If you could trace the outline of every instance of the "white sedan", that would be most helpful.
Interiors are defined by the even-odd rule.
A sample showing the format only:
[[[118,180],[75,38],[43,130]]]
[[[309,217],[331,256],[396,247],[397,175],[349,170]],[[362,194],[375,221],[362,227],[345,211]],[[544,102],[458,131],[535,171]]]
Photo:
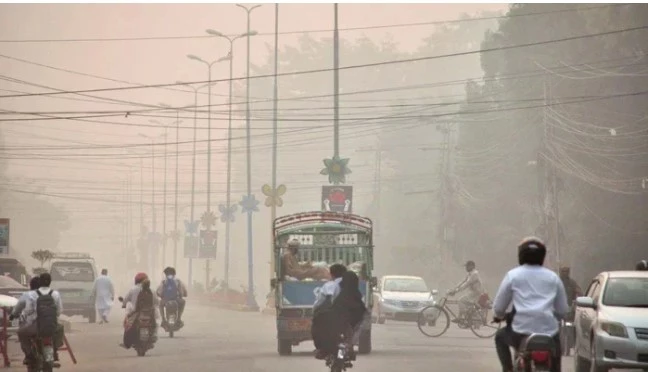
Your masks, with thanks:
[[[648,372],[648,271],[613,271],[601,273],[593,279],[586,292],[586,296],[577,298],[574,324],[576,329],[575,356],[575,372],[606,372],[612,369],[642,369]]]
[[[438,292],[435,290],[430,290],[425,282],[421,277],[413,276],[390,276],[382,277],[377,286],[375,293],[377,298],[374,302],[373,317],[377,323],[384,324],[386,319],[404,321],[418,321],[419,317],[419,313],[423,308],[434,304],[434,295]]]

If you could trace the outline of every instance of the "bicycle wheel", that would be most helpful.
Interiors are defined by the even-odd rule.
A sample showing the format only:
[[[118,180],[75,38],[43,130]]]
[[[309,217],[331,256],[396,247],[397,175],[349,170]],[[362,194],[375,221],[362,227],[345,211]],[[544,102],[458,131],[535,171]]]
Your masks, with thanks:
[[[501,326],[501,323],[491,323],[488,317],[489,313],[489,309],[481,309],[471,312],[471,316],[470,329],[477,337],[482,338],[490,338],[494,336]]]
[[[424,308],[420,311],[417,323],[419,330],[428,337],[439,337],[445,333],[449,327],[450,323],[450,317],[445,309],[436,305],[432,305]]]

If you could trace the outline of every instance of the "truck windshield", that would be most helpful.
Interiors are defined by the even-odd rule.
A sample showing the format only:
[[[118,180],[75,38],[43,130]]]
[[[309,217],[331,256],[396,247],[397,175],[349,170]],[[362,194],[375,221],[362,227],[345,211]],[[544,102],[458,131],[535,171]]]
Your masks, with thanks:
[[[56,262],[52,264],[51,271],[52,281],[67,281],[90,282],[94,282],[94,270],[92,265],[87,262]]]
[[[428,288],[426,284],[423,279],[403,278],[396,279],[389,279],[385,280],[383,291],[401,292],[429,292]]]

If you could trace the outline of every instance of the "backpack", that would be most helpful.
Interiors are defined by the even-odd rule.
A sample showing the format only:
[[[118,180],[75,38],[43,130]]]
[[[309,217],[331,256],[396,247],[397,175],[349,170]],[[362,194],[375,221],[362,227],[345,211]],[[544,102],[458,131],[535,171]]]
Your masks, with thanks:
[[[163,287],[163,296],[162,296],[164,300],[174,300],[178,299],[179,295],[179,291],[177,282],[174,277],[174,279],[170,279],[166,278],[164,282]]]
[[[45,337],[53,337],[58,327],[58,319],[57,312],[58,314],[56,303],[52,295],[53,291],[51,289],[47,294],[42,294],[38,289],[36,292],[38,296],[36,303],[36,322],[38,335]]]

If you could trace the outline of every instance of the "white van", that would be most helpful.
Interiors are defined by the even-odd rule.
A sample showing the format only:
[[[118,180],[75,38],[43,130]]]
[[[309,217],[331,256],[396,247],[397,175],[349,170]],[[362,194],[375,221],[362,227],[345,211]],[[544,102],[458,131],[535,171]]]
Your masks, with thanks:
[[[57,253],[51,261],[50,272],[52,279],[51,287],[56,290],[61,294],[63,305],[63,314],[69,316],[80,315],[88,319],[90,323],[96,323],[96,318],[95,301],[93,295],[94,283],[98,275],[94,259],[89,254],[81,253]]]

